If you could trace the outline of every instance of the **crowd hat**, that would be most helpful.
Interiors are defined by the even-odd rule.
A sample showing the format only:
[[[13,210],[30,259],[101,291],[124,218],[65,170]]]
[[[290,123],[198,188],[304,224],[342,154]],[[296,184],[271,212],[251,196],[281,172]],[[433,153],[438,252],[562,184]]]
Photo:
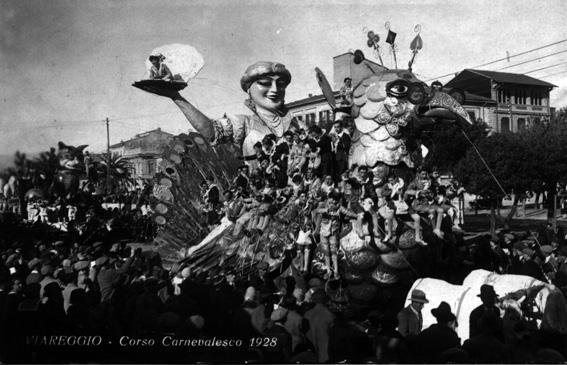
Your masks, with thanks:
[[[429,303],[429,300],[427,300],[426,295],[423,291],[418,289],[414,289],[412,292],[411,297],[411,301],[413,302],[424,303]]]
[[[278,308],[274,310],[271,314],[270,319],[275,322],[283,320],[287,315],[288,314],[288,310],[283,307],[279,306]]]
[[[96,261],[96,265],[98,266],[102,266],[106,264],[108,262],[109,258],[106,256],[100,256]]]
[[[553,246],[549,245],[543,245],[542,247],[541,245],[541,250],[542,254],[546,255],[550,255],[554,250]]]
[[[248,67],[244,73],[240,81],[242,90],[247,92],[253,82],[265,76],[272,75],[279,75],[285,82],[287,86],[291,81],[291,76],[290,72],[286,69],[284,65],[276,62],[259,61]]]
[[[481,286],[480,290],[480,294],[477,295],[478,297],[483,298],[498,298],[498,296],[495,291],[493,286],[491,285],[485,284]]]
[[[193,315],[189,317],[190,324],[191,323],[196,329],[201,330],[205,325],[205,320],[202,316],[198,315]]]
[[[54,267],[51,265],[43,265],[40,272],[41,272],[41,275],[46,276],[48,275],[52,275],[54,272]]]
[[[440,322],[448,322],[452,321],[456,319],[455,315],[451,312],[451,308],[449,304],[448,303],[444,301],[440,303],[438,307],[431,310],[431,312],[436,319]]]
[[[316,303],[324,304],[325,303],[329,300],[328,299],[327,295],[323,289],[316,289],[313,293],[311,297],[311,302]]]
[[[89,266],[89,262],[84,260],[83,260],[76,262],[74,265],[74,269],[77,271],[79,271],[87,269]]]

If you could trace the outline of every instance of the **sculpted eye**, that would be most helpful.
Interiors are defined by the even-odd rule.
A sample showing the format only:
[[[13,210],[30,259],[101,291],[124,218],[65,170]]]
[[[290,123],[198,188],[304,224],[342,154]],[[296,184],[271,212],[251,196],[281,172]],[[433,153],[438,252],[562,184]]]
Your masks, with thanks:
[[[398,98],[407,96],[409,87],[409,83],[406,80],[400,79],[389,82],[386,86],[386,92],[388,96],[398,97]]]
[[[396,85],[391,88],[391,91],[398,93],[406,93],[408,89],[406,86],[402,85]]]

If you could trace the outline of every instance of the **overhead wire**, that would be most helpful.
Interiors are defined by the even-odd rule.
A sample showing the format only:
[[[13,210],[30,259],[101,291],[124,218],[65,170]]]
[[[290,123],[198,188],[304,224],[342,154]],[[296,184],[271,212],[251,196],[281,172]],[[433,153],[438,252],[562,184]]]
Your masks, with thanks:
[[[496,70],[498,71],[515,67],[525,64],[533,62],[539,60],[543,59],[559,54],[567,52],[567,48],[566,50],[564,50],[557,52],[544,56],[529,60],[516,64],[508,66],[498,69]]]
[[[567,38],[559,41],[555,42],[539,47],[532,49],[516,54],[492,61],[475,66],[469,67],[467,67],[473,69],[475,68],[487,66],[493,64],[506,60],[520,56],[526,54],[549,47],[566,42],[567,42]],[[456,72],[452,72],[444,75],[431,78],[424,81],[429,81],[454,75],[457,71]]]
[[[555,76],[561,74],[567,73],[567,70],[563,71],[555,73],[542,76],[539,76],[540,80],[542,78],[545,78]]]
[[[564,62],[552,65],[537,69],[526,72],[523,73],[526,74],[527,74],[543,70],[559,66],[565,64],[567,64],[567,60],[566,62]]]

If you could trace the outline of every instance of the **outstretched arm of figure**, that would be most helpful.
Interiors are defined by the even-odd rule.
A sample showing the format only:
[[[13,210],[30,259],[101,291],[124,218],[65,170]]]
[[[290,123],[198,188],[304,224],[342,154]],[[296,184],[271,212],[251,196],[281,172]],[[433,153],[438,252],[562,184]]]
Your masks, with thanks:
[[[170,98],[178,107],[185,116],[193,128],[195,128],[207,141],[212,141],[214,137],[214,133],[212,121],[193,105],[179,94],[181,93],[176,90],[136,83],[133,86],[154,94]]]

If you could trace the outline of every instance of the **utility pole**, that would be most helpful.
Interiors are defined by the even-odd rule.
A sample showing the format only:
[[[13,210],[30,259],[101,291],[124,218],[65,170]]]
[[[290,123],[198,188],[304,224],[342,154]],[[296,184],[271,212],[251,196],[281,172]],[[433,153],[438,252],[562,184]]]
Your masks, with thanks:
[[[106,193],[109,194],[111,188],[110,171],[111,156],[110,152],[109,131],[109,120],[110,119],[106,118],[106,122],[107,140],[107,159],[106,180]]]

